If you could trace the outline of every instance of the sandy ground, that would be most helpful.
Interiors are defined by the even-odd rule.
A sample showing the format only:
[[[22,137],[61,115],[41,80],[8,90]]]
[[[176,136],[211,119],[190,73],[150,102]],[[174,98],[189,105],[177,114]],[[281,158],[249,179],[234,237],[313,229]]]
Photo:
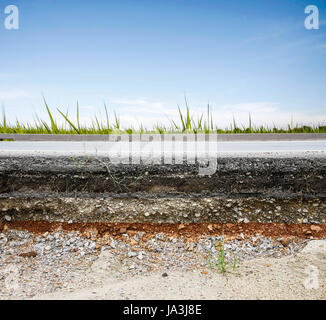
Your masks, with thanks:
[[[326,299],[326,240],[312,240],[301,252],[296,255],[287,256],[279,258],[259,258],[243,262],[234,270],[230,269],[225,274],[221,274],[216,271],[169,271],[168,276],[163,277],[161,272],[155,272],[140,276],[134,276],[121,280],[114,278],[111,265],[115,263],[114,258],[108,251],[103,251],[98,259],[89,269],[90,276],[101,280],[101,285],[82,289],[68,291],[61,291],[44,295],[37,295],[32,299],[169,299]]]

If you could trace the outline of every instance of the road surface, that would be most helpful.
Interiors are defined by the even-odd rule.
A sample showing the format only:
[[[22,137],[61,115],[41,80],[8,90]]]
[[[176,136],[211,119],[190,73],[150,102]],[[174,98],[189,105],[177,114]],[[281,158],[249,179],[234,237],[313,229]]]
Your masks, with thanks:
[[[0,141],[0,156],[94,156],[115,158],[142,157],[173,157],[201,158],[225,156],[305,156],[313,155],[320,157],[326,157],[326,139],[324,140],[267,141],[231,141],[227,142],[215,141],[190,141],[186,142],[182,141],[159,141],[143,142],[137,141],[133,142],[123,141],[116,142],[96,141]]]

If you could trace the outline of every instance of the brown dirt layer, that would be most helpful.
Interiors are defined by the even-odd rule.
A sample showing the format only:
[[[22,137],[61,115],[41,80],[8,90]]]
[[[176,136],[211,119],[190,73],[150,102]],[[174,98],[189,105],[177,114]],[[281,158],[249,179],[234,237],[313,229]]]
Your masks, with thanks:
[[[97,236],[111,236],[117,238],[122,237],[123,233],[131,234],[141,231],[152,234],[163,232],[170,235],[191,238],[195,238],[203,234],[210,235],[219,235],[224,234],[229,237],[235,236],[242,233],[247,236],[254,236],[257,234],[267,237],[273,237],[292,236],[304,239],[318,239],[326,237],[326,224],[320,224],[316,225],[308,224],[261,223],[248,223],[238,224],[226,223],[227,224],[208,223],[172,224],[136,223],[64,223],[37,221],[17,221],[5,223],[0,222],[0,232],[9,229],[27,230],[33,233],[38,234],[59,230],[68,231],[75,231],[86,232],[90,230],[96,231]]]

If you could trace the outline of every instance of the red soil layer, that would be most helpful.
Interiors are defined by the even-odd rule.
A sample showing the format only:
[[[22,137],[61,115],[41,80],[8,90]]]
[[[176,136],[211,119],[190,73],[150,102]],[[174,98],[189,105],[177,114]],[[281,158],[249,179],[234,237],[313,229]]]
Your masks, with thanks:
[[[166,224],[144,223],[71,223],[73,224],[64,223],[36,221],[16,221],[14,222],[0,222],[0,231],[10,229],[23,230],[27,230],[32,233],[39,234],[47,232],[52,232],[57,230],[70,231],[78,231],[83,233],[91,231],[100,237],[104,236],[111,236],[117,238],[121,237],[123,233],[132,234],[142,231],[152,234],[162,232],[169,235],[190,238],[195,238],[202,235],[220,235],[224,234],[227,238],[237,237],[242,233],[247,237],[259,234],[265,237],[272,237],[272,238],[293,236],[297,238],[307,239],[310,238],[326,238],[326,224],[311,225],[311,224],[256,223],[233,224],[231,223],[224,224],[204,223],[180,224]]]

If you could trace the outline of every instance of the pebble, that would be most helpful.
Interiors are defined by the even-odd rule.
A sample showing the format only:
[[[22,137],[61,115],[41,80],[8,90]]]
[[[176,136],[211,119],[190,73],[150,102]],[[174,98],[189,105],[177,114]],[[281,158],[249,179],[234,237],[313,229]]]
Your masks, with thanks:
[[[91,243],[90,243],[88,247],[89,247],[90,250],[94,250],[96,248],[96,244],[97,243],[93,242]]]
[[[131,258],[137,256],[137,253],[133,251],[129,251],[127,254],[128,257]]]

